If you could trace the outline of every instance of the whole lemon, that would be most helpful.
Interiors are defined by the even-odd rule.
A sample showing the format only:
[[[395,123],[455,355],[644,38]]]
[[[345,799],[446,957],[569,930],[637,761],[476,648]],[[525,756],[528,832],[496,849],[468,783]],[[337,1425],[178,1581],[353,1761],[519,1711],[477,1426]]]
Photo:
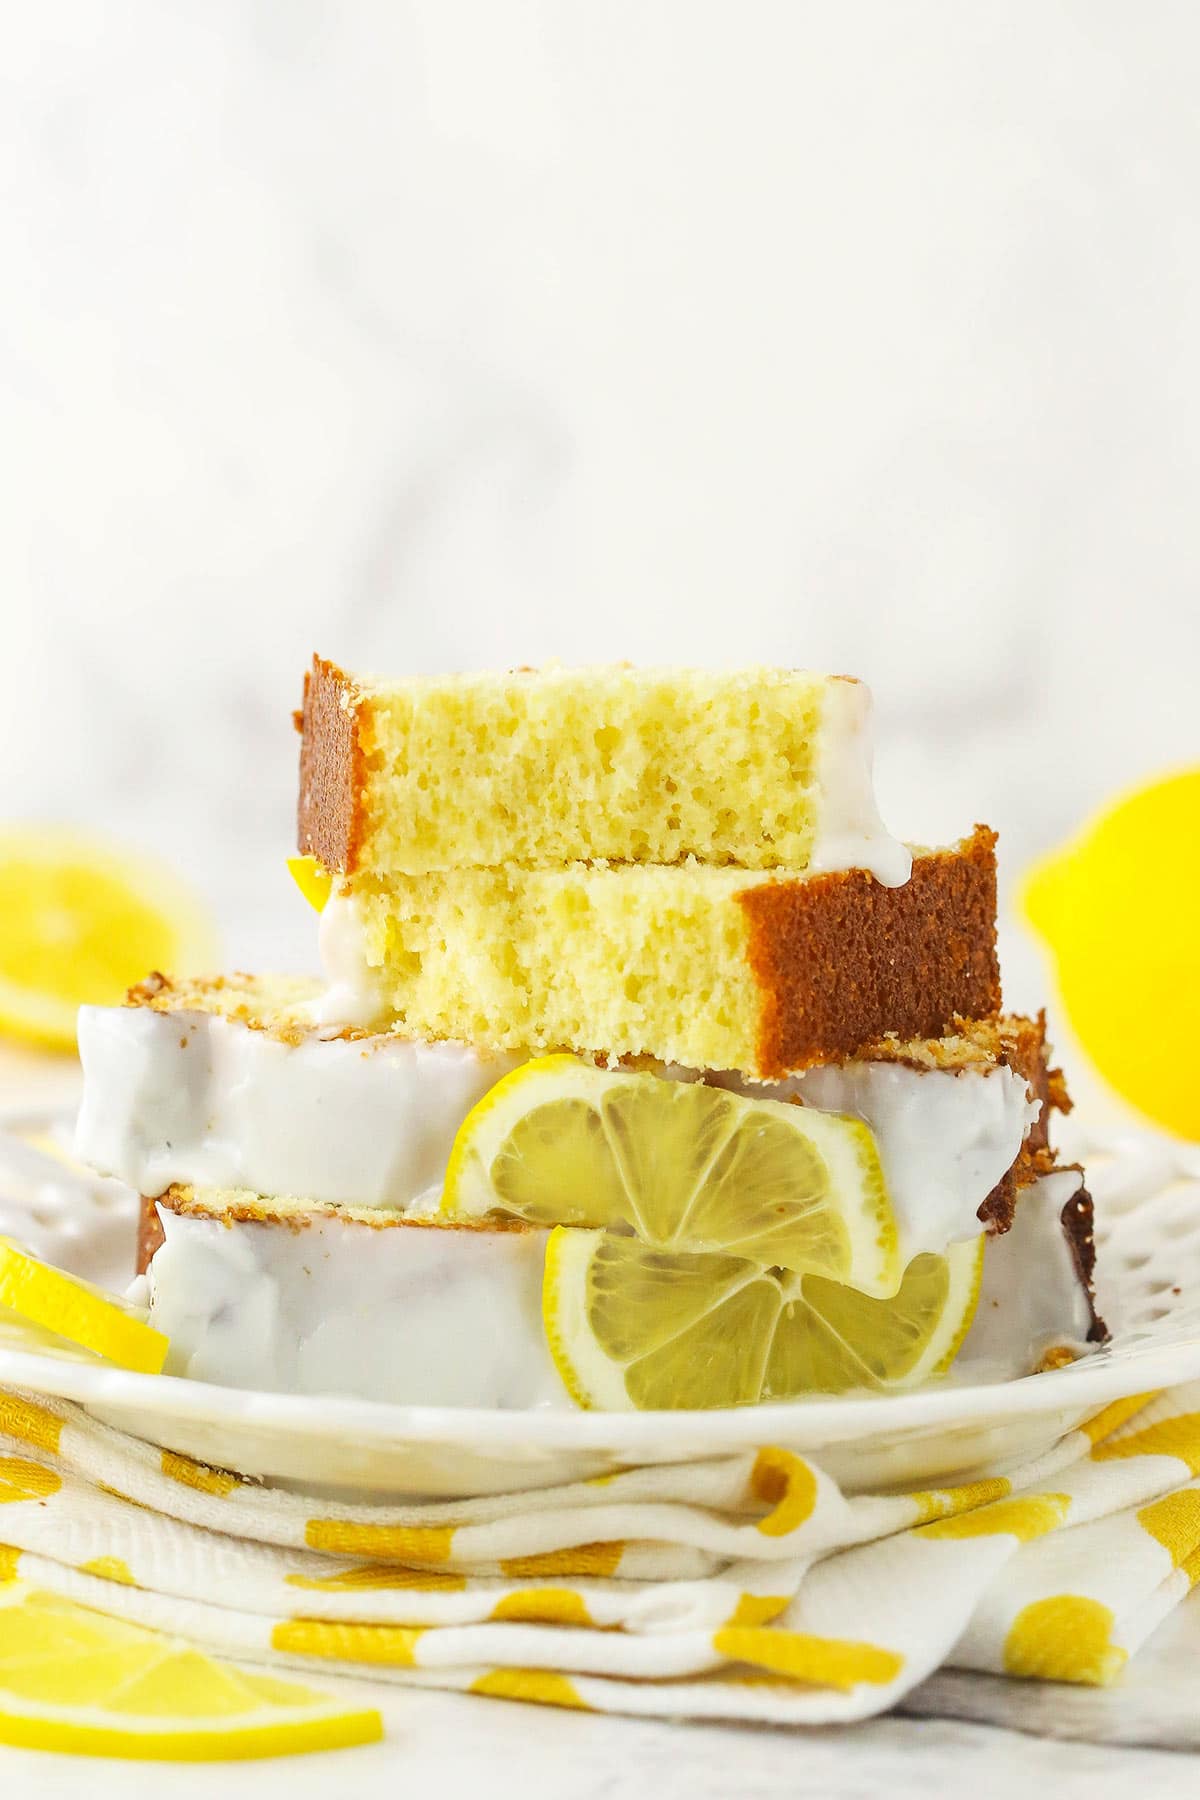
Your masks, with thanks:
[[[1196,1055],[1200,1020],[1200,767],[1162,778],[1120,798],[1092,821],[1076,839],[1035,866],[1026,878],[1021,898],[1026,917],[1051,950],[1064,1009],[1077,1036],[1106,1079],[1128,1101],[1159,1124],[1184,1137],[1200,1141],[1200,1056]]]

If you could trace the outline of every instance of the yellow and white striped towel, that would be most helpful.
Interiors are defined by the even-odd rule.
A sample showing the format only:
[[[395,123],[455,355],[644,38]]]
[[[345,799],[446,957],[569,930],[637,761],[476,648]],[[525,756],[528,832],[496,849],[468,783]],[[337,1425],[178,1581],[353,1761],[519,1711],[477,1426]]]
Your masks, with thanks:
[[[72,1404],[0,1392],[0,1579],[17,1580],[237,1658],[610,1712],[809,1723],[859,1719],[889,1708],[940,1665],[1069,1682],[1107,1684],[1200,1575],[1200,1384],[1115,1404],[1019,1471],[937,1491],[849,1497],[816,1465],[780,1447],[703,1463],[629,1470],[600,1480],[469,1501],[385,1507],[331,1503],[209,1468],[100,1425]]]

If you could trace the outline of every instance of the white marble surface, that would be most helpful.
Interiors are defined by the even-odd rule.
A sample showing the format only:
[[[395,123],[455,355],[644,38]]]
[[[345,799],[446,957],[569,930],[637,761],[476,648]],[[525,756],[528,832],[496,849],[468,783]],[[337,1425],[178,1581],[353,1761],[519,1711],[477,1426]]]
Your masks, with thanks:
[[[365,1749],[219,1769],[174,1766],[167,1772],[129,1763],[86,1766],[89,1800],[137,1800],[153,1795],[175,1800],[207,1800],[218,1783],[221,1795],[276,1800],[319,1800],[350,1792],[364,1800],[393,1800],[397,1794],[429,1791],[452,1800],[676,1800],[773,1800],[782,1793],[803,1800],[921,1800],[930,1795],[970,1795],[973,1800],[1009,1800],[1026,1791],[1053,1793],[1057,1800],[1113,1800],[1141,1790],[1160,1800],[1194,1800],[1200,1768],[1195,1758],[1167,1751],[1064,1742],[957,1720],[888,1718],[847,1730],[786,1731],[611,1719],[433,1693],[393,1697],[387,1703],[388,1741]],[[0,1751],[0,1772],[22,1800],[76,1800],[82,1775],[78,1761],[30,1752]]]

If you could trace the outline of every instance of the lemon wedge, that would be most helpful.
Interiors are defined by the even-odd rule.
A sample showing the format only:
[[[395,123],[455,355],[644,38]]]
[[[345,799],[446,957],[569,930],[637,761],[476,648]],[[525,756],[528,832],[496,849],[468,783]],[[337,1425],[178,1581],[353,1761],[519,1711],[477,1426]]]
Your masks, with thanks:
[[[180,1761],[228,1760],[325,1750],[376,1741],[383,1735],[381,1717],[375,1709],[352,1709],[302,1685],[220,1662],[176,1639],[88,1610],[60,1597],[13,1582],[0,1589],[0,1741],[7,1745],[97,1756]]]
[[[116,850],[109,844],[71,830],[27,827],[0,831],[0,1031],[61,1049],[74,1046],[76,1012],[81,1003],[118,1004],[129,987],[156,969],[192,974],[217,959],[213,926],[192,893],[161,863]]]
[[[982,1269],[983,1236],[951,1246],[945,1255],[922,1253],[909,1263],[894,1297],[878,1300],[824,1277],[789,1275],[737,1256],[672,1254],[608,1232],[558,1228],[548,1242],[543,1287],[543,1320],[547,1341],[564,1385],[580,1407],[613,1411],[726,1407],[860,1389],[888,1391],[915,1386],[948,1369],[965,1336],[977,1305]]]
[[[726,1252],[756,1263],[828,1276],[880,1296],[895,1293],[902,1272],[896,1227],[872,1134],[860,1120],[775,1101],[752,1099],[700,1084],[667,1080],[650,1073],[600,1069],[572,1056],[551,1056],[520,1065],[486,1094],[463,1122],[449,1158],[441,1212],[459,1218],[499,1212],[534,1224],[600,1227],[633,1234],[645,1245],[678,1252]]]
[[[299,855],[288,859],[287,867],[300,892],[312,908],[319,913],[323,910],[329,899],[334,876],[318,859],[310,855]]]
[[[47,1331],[127,1369],[144,1373],[160,1373],[169,1347],[169,1338],[149,1325],[134,1309],[89,1283],[48,1265],[9,1239],[0,1237],[0,1307],[40,1330]]]
[[[1184,1137],[1200,1142],[1200,1082],[1196,1082],[1193,1022],[1200,1008],[1200,939],[1195,898],[1200,881],[1200,767],[1157,780],[1119,798],[1073,840],[1029,870],[1020,897],[1025,916],[1050,949],[1066,1014],[1085,1051],[1118,1094],[1159,1124]]]

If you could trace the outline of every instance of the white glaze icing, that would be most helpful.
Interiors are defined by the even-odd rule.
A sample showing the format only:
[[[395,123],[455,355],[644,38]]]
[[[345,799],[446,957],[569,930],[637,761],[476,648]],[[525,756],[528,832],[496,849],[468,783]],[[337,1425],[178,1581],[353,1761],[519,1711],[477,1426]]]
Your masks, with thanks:
[[[167,1372],[223,1385],[301,1394],[338,1393],[393,1402],[498,1409],[571,1406],[546,1346],[541,1320],[541,1284],[546,1232],[485,1231],[400,1225],[381,1228],[325,1216],[296,1231],[283,1224],[235,1223],[178,1215],[161,1207],[165,1238],[148,1271],[151,1321],[172,1339]]]
[[[828,684],[817,746],[817,779],[820,795],[815,838],[809,866],[813,873],[859,868],[867,869],[885,886],[904,886],[912,872],[912,852],[887,831],[877,808],[873,778],[872,700],[869,689],[861,682],[838,678]]]
[[[78,1032],[85,1079],[76,1153],[100,1171],[117,1176],[142,1193],[156,1196],[173,1182],[201,1187],[244,1187],[264,1195],[301,1197],[336,1204],[421,1209],[439,1189],[455,1134],[468,1111],[521,1057],[488,1055],[463,1045],[406,1040],[386,1034],[359,1040],[305,1038],[293,1045],[219,1016],[201,1013],[158,1013],[146,1008],[82,1009]],[[1037,1111],[1023,1080],[1008,1068],[920,1071],[896,1064],[862,1062],[816,1069],[774,1085],[747,1084],[735,1076],[720,1076],[722,1084],[755,1097],[800,1099],[822,1111],[856,1113],[872,1129],[895,1213],[903,1259],[979,1232],[978,1207],[1011,1164]],[[695,1071],[670,1068],[666,1078],[695,1080]]]
[[[320,916],[318,935],[319,954],[326,986],[308,1008],[313,1022],[369,1030],[384,1020],[387,1009],[379,977],[366,960],[359,907],[355,895],[344,892],[337,878]]]
[[[1012,1164],[1040,1109],[1024,1078],[1005,1065],[958,1070],[919,1070],[900,1063],[860,1061],[814,1068],[776,1084],[748,1084],[735,1075],[720,1076],[721,1084],[747,1094],[779,1099],[796,1097],[822,1111],[855,1114],[871,1127],[898,1227],[903,1261],[925,1250],[939,1252],[952,1242],[975,1236],[981,1228],[977,1209]]]
[[[1077,1170],[1063,1169],[1045,1175],[1021,1191],[1011,1230],[987,1241],[982,1284],[976,1315],[959,1354],[955,1370],[961,1378],[984,1373],[1001,1379],[1031,1369],[1051,1345],[1067,1344],[1082,1350],[1091,1324],[1091,1311],[1061,1219],[1062,1209],[1083,1184]]]
[[[428,1043],[387,1036],[348,1040],[308,1037],[291,1044],[220,1016],[199,1012],[159,1013],[146,1008],[81,1008],[78,1045],[84,1070],[83,1099],[75,1136],[79,1158],[147,1195],[159,1195],[173,1182],[204,1187],[241,1187],[265,1194],[402,1210],[440,1188],[454,1135],[472,1105],[521,1058],[479,1052],[465,1045]]]
[[[443,1230],[417,1224],[378,1228],[334,1216],[319,1218],[303,1228],[180,1216],[162,1207],[165,1238],[146,1280],[152,1322],[172,1339],[168,1372],[226,1385],[301,1394],[339,1393],[400,1403],[506,1408],[571,1406],[545,1344],[539,1304],[546,1232]],[[1012,1231],[987,1243],[979,1309],[955,1366],[955,1380],[1004,1380],[1030,1371],[1051,1343],[1083,1346],[1091,1316],[1059,1215],[1081,1179],[1074,1171],[1057,1171],[1023,1191]]]

